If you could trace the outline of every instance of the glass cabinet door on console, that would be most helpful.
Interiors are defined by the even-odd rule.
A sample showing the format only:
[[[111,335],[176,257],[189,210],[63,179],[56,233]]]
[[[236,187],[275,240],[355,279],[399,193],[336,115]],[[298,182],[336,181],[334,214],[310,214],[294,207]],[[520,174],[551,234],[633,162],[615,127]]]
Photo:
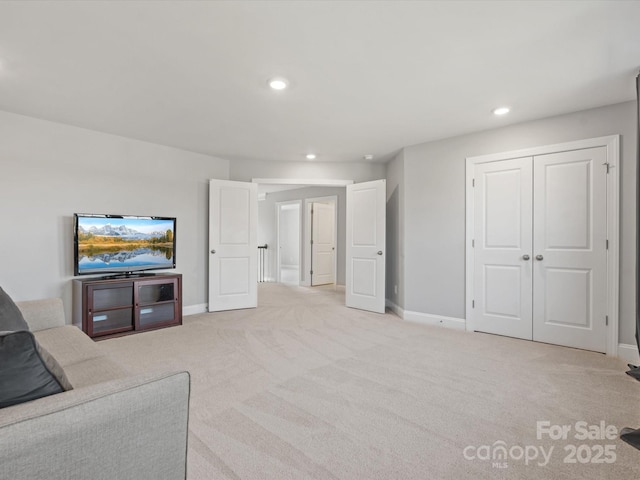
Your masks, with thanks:
[[[162,278],[155,280],[146,280],[144,283],[140,282],[135,285],[136,290],[135,295],[135,326],[136,330],[152,329],[175,324],[180,315],[179,310],[180,306],[178,294],[179,288],[179,278],[163,279]]]
[[[132,299],[133,301],[133,282],[101,285],[91,285],[87,287],[87,327],[89,336],[94,336],[125,332],[133,329],[133,325],[131,321],[133,310]]]

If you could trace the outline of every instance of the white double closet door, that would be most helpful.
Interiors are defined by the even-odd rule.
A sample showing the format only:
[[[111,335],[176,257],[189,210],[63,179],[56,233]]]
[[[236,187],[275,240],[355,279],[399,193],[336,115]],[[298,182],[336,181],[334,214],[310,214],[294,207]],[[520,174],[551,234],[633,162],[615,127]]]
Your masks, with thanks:
[[[606,213],[606,147],[597,147],[558,153],[476,164],[474,174],[474,301],[473,316],[474,330],[602,352],[606,351],[607,274]]]

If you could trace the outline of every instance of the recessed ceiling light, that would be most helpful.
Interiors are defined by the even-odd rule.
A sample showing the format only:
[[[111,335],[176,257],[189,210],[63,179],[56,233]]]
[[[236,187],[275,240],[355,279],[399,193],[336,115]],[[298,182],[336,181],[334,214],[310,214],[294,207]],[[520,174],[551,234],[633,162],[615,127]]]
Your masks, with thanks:
[[[505,106],[501,107],[499,107],[494,109],[493,112],[494,115],[503,115],[507,114],[510,110],[510,108]]]
[[[362,157],[366,160],[371,160],[373,159],[373,155],[371,154],[367,154]]]
[[[271,88],[275,90],[283,90],[287,88],[289,84],[288,80],[284,78],[280,77],[275,77],[271,79],[270,79],[268,83]]]
[[[312,153],[310,153],[306,155],[306,158],[309,160],[314,160],[316,157],[316,155]]]

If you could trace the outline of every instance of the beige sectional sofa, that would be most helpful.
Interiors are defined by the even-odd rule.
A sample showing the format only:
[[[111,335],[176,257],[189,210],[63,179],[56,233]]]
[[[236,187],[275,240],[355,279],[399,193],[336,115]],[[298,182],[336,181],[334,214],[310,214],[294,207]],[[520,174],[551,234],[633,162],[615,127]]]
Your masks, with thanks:
[[[103,354],[101,347],[75,326],[66,325],[63,307],[60,298],[17,303],[37,341],[61,366],[72,389],[61,393],[0,409],[0,480],[7,480],[90,480],[108,479],[113,480],[169,480],[186,478],[186,459],[190,380],[188,372],[130,375],[125,368]]]

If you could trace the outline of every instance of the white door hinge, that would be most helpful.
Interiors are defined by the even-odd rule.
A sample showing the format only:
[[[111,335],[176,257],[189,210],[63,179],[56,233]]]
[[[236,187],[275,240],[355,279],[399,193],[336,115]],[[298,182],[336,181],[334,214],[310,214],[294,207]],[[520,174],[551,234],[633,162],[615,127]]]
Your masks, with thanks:
[[[475,300],[472,300],[472,308],[475,308]]]
[[[607,327],[609,323],[609,321],[608,316],[609,315],[605,316],[606,324]]]
[[[472,187],[475,187],[475,179],[472,179]]]

